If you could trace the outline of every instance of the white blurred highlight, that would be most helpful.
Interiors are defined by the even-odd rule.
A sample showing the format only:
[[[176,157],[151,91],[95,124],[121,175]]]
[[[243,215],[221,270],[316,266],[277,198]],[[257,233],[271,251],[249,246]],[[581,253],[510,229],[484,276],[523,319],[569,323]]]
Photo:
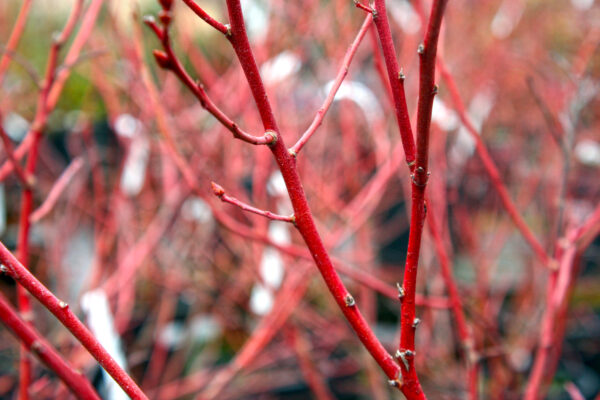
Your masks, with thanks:
[[[12,140],[16,142],[20,142],[25,136],[28,131],[30,126],[29,122],[20,115],[12,112],[9,112],[3,119],[3,127],[6,133]]]
[[[114,123],[114,129],[117,134],[125,138],[132,138],[141,132],[142,125],[140,121],[136,118],[129,114],[120,114],[116,119]]]
[[[581,10],[585,10],[590,9],[593,5],[594,4],[594,0],[571,0],[572,5],[577,9]]]
[[[589,139],[585,139],[578,142],[575,147],[575,155],[578,161],[585,165],[592,166],[600,166],[600,143]]]
[[[136,196],[141,190],[145,181],[147,167],[148,163],[150,146],[147,139],[140,135],[133,139],[130,145],[121,177],[120,186],[122,191],[129,196]]]
[[[272,309],[274,301],[274,294],[281,285],[285,274],[285,268],[284,261],[279,251],[272,247],[266,246],[263,252],[259,268],[259,272],[262,282],[257,283],[253,288],[250,297],[250,308],[256,315],[265,315]],[[277,205],[278,213],[286,215],[291,213],[292,208],[288,197],[287,192],[283,178],[279,172],[274,172],[268,181],[267,190],[270,195],[278,198]],[[275,243],[282,245],[286,245],[291,243],[291,236],[288,223],[279,221],[269,221],[268,237]]]
[[[446,131],[451,131],[457,128],[460,124],[460,120],[458,116],[454,110],[448,108],[442,100],[437,97],[434,100],[432,114],[432,121],[438,125],[442,129]]]
[[[524,9],[524,3],[520,0],[505,0],[503,2],[492,20],[490,28],[492,33],[496,38],[501,39],[507,38],[517,26],[521,19]]]
[[[209,205],[205,201],[198,197],[189,197],[184,203],[182,207],[182,217],[189,221],[195,221],[204,224],[209,224],[214,221],[212,212]]]
[[[146,171],[148,163],[150,148],[149,142],[142,134],[142,122],[129,114],[122,114],[115,120],[114,129],[119,136],[130,140],[123,170],[121,175],[120,186],[121,190],[128,196],[136,196],[141,190],[145,181]]]
[[[334,101],[336,101],[344,99],[353,101],[362,109],[366,117],[369,121],[371,123],[382,118],[380,105],[377,97],[367,86],[360,82],[354,81],[344,81],[337,91]],[[334,83],[333,79],[325,85],[323,89],[325,96],[329,93]]]
[[[81,307],[87,315],[87,320],[89,328],[100,343],[114,359],[121,368],[126,369],[126,359],[121,347],[121,343],[120,338],[114,326],[114,320],[110,310],[108,300],[104,291],[100,289],[96,289],[85,293],[82,297],[81,302]],[[129,398],[112,377],[102,369],[103,376],[106,383],[106,398],[109,400],[127,400]]]
[[[265,36],[269,29],[270,11],[270,3],[265,0],[246,0],[241,2],[243,12],[247,30],[250,40],[260,40]]]
[[[419,16],[415,11],[411,4],[405,0],[401,0],[396,2],[389,5],[389,11],[394,19],[405,33],[410,34],[415,34],[420,30],[421,26],[421,20]]]
[[[261,75],[266,84],[273,85],[281,82],[287,79],[301,69],[301,60],[293,53],[289,51],[284,51],[263,64],[261,68]]]

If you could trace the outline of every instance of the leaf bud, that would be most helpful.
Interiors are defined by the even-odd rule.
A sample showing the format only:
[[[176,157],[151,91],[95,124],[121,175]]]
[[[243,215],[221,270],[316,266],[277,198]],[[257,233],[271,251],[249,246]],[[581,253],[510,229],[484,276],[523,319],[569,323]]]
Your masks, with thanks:
[[[166,69],[170,69],[171,67],[171,62],[169,56],[163,51],[156,49],[152,51],[157,63],[161,68]]]

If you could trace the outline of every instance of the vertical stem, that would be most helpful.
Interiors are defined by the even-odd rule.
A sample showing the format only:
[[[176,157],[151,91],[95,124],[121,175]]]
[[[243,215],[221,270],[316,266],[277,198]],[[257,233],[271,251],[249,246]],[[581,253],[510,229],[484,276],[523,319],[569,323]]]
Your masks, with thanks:
[[[405,159],[411,170],[413,169],[415,160],[415,145],[407,107],[404,89],[404,75],[400,70],[388,20],[385,0],[375,0],[374,22],[378,33],[387,70],[390,86],[391,86],[395,112],[405,153]]]
[[[29,216],[32,210],[32,193],[31,188],[25,187],[22,193],[21,209],[17,247],[17,256],[23,265],[27,265],[29,257],[29,231],[30,229]],[[19,400],[25,400],[29,398],[28,391],[31,378],[31,362],[28,347],[22,343],[20,352],[19,373]],[[18,285],[17,290],[18,307],[21,315],[26,322],[30,323],[32,319],[30,302],[27,292],[22,286]]]
[[[52,84],[61,42],[55,40],[50,51],[43,85],[39,95],[35,119],[32,125],[32,143],[25,167],[24,175],[33,178],[38,157],[38,149],[41,138],[41,133],[48,115],[48,108],[46,107],[47,95]],[[25,186],[22,193],[19,228],[17,247],[17,255],[20,262],[24,265],[29,265],[29,234],[31,226],[30,217],[33,210],[33,194],[31,186]],[[19,372],[20,371],[19,400],[25,400],[29,398],[28,391],[31,375],[31,363],[27,347],[22,344],[21,349]],[[19,310],[27,322],[32,320],[30,301],[26,290],[19,285],[17,289],[17,293]]]
[[[419,46],[420,68],[419,95],[417,117],[417,133],[416,164],[411,176],[412,182],[411,188],[412,192],[411,220],[408,249],[403,281],[404,295],[401,308],[401,334],[399,352],[404,358],[407,367],[401,368],[404,384],[402,391],[408,399],[425,399],[424,395],[419,382],[414,363],[415,351],[415,332],[416,328],[415,311],[415,300],[418,265],[423,228],[426,214],[425,205],[425,190],[429,175],[428,170],[429,136],[433,100],[437,90],[435,83],[435,62],[437,50],[437,45],[443,14],[447,0],[434,0],[424,43]]]

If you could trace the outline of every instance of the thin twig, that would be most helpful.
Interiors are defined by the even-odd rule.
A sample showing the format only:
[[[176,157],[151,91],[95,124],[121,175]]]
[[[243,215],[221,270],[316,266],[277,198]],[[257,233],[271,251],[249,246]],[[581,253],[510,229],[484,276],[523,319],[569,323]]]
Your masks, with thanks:
[[[375,0],[375,14],[374,21],[380,41],[384,59],[387,69],[389,82],[391,87],[395,113],[405,154],[406,162],[412,172],[414,165],[416,153],[415,143],[410,122],[404,89],[404,84],[405,76],[398,64],[397,57],[392,38],[386,9],[385,0]]]
[[[192,92],[200,102],[201,105],[229,130],[231,131],[234,137],[251,144],[258,145],[272,145],[277,139],[273,132],[267,130],[263,136],[255,136],[244,131],[222,111],[214,104],[200,83],[194,81],[184,68],[172,49],[167,26],[163,29],[159,28],[153,20],[147,18],[143,21],[154,30],[163,44],[164,52],[155,50],[154,55],[157,62],[161,67],[173,71],[178,77]]]
[[[372,14],[369,14],[365,19],[355,39],[345,55],[341,66],[330,90],[322,106],[320,107],[308,129],[303,133],[301,137],[289,150],[295,157],[316,131],[321,124],[326,114],[334,100],[335,96],[348,72],[350,64],[359,46],[372,23]]]
[[[234,205],[245,211],[247,211],[267,218],[273,220],[286,222],[293,223],[295,222],[295,216],[285,216],[276,214],[269,211],[259,209],[255,207],[249,205],[234,197],[227,195],[222,187],[214,182],[211,182],[212,189],[214,194],[218,197],[224,202]]]
[[[63,172],[59,178],[55,182],[44,201],[35,211],[31,213],[30,219],[31,223],[37,222],[50,213],[56,204],[60,196],[64,191],[75,175],[80,171],[84,164],[82,157],[76,157],[71,163]]]
[[[230,34],[229,30],[227,26],[217,21],[213,18],[207,13],[196,3],[192,0],[183,0],[186,5],[197,15],[203,20],[217,30],[226,35]]]

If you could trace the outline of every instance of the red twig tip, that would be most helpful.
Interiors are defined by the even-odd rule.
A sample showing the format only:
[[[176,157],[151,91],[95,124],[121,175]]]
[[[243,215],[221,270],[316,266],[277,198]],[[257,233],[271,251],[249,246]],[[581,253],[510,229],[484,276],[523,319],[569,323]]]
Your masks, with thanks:
[[[172,63],[170,57],[163,51],[156,49],[154,51],[153,49],[153,54],[157,63],[161,68],[166,69],[168,70],[172,68]]]
[[[214,182],[211,182],[211,185],[213,192],[216,196],[221,198],[225,193],[225,190],[221,186]]]
[[[368,13],[372,13],[375,11],[369,7],[366,6],[359,1],[358,0],[354,0],[354,4],[356,8],[363,10]]]

